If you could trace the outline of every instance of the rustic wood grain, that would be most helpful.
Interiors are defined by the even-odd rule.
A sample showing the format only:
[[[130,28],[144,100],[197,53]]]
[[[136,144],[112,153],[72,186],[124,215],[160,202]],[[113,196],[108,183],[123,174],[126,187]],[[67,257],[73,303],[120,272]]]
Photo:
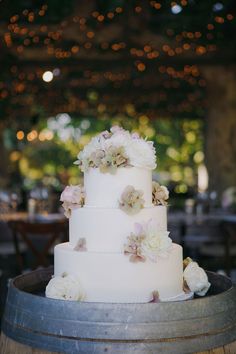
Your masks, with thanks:
[[[35,348],[30,347],[17,342],[7,337],[2,333],[1,335],[0,346],[0,353],[3,354],[59,354],[61,353],[51,352]]]
[[[235,354],[236,352],[236,342],[233,342],[233,343],[225,345],[224,348],[225,351],[224,354]]]
[[[17,342],[7,337],[2,333],[1,335],[0,342],[0,353],[3,354],[61,354],[63,353],[47,351],[30,347]],[[236,342],[227,345],[223,347],[195,353],[196,354],[236,354]],[[181,354],[185,354],[183,353],[178,353]]]

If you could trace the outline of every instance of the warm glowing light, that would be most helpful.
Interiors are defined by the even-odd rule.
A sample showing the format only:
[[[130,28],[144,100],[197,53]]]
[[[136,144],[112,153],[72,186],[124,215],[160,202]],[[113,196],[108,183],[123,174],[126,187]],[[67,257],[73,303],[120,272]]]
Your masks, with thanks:
[[[13,151],[10,155],[10,159],[13,163],[14,162],[20,159],[21,155],[22,154],[18,151]]]
[[[21,130],[17,132],[16,136],[18,140],[23,140],[25,135],[23,131]]]
[[[87,33],[87,37],[90,38],[90,39],[94,37],[94,32],[90,31],[88,32]]]
[[[227,14],[227,16],[226,16],[229,21],[233,20],[234,16],[231,14]]]
[[[138,70],[142,72],[143,71],[145,71],[146,67],[144,63],[139,63],[137,66]]]
[[[122,13],[123,11],[124,10],[120,7],[118,7],[115,9],[116,13]]]
[[[150,52],[152,48],[150,47],[152,46],[146,45],[144,47],[144,51],[146,52]]]
[[[183,44],[183,49],[185,50],[189,50],[191,48],[190,44],[186,43]]]
[[[54,136],[54,134],[51,130],[46,129],[42,130],[39,134],[39,140],[43,142],[43,141],[48,140],[52,140]]]
[[[214,25],[212,24],[208,24],[207,27],[208,30],[213,30],[214,29]]]
[[[34,140],[38,137],[38,134],[36,130],[33,130],[27,134],[27,140],[30,142]]]
[[[206,52],[206,48],[203,46],[198,46],[196,49],[196,53],[199,55],[205,54]]]
[[[43,81],[47,82],[51,82],[53,79],[53,73],[51,71],[47,71],[43,73],[42,77]]]
[[[104,20],[104,16],[103,15],[99,15],[97,18],[98,21],[101,22]]]
[[[220,16],[216,16],[215,18],[215,22],[220,23],[218,24],[223,24],[224,22],[224,18]]]
[[[72,46],[71,51],[74,55],[75,54],[78,53],[79,49],[79,46]]]
[[[110,12],[107,14],[107,16],[110,20],[111,19],[114,17],[114,13]]]
[[[92,14],[93,17],[96,18],[99,16],[99,13],[96,11],[95,10]]]
[[[160,9],[162,5],[159,3],[155,3],[154,6],[155,9],[159,10]]]
[[[138,13],[139,13],[143,10],[142,9],[140,6],[136,6],[135,8],[135,12]]]

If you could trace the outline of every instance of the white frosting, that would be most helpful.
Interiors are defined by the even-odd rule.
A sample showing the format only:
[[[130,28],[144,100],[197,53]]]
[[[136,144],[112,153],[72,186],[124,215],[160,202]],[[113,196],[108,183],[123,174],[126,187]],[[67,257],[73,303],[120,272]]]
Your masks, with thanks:
[[[145,207],[150,207],[152,204],[152,172],[151,170],[134,167],[121,167],[117,169],[116,174],[106,173],[101,173],[98,168],[89,168],[87,172],[86,171],[84,175],[85,199],[85,206],[95,207],[106,207],[113,208],[118,207],[118,202],[124,189],[129,185],[133,186],[134,188],[143,191],[143,198],[145,201]]]
[[[152,291],[158,291],[161,301],[177,296],[183,293],[182,289],[183,281],[182,252],[182,247],[174,243],[168,258],[161,258],[155,263],[149,261],[136,263],[129,262],[129,257],[121,253],[106,253],[84,252],[75,252],[69,243],[66,243],[55,246],[55,275],[58,276],[65,272],[79,278],[82,285],[86,293],[85,301],[92,302],[146,303],[152,300]]]
[[[153,223],[157,230],[167,231],[167,210],[165,206],[153,206],[153,207],[141,209],[136,215],[129,215],[117,208],[112,209],[110,208],[86,208],[86,207],[73,210],[69,222],[69,239],[72,246],[74,247],[80,238],[86,238],[86,247],[88,251],[95,252],[122,252],[126,241],[131,232],[134,232],[134,224],[146,222],[152,219]]]

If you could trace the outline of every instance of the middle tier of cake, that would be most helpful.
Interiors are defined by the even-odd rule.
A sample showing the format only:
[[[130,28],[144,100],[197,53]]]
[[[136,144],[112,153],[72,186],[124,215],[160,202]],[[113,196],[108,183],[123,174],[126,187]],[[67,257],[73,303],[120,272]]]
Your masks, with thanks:
[[[127,240],[127,238],[134,230],[135,223],[142,224],[148,222],[151,218],[156,230],[167,231],[167,207],[159,205],[141,209],[136,215],[129,215],[118,208],[108,208],[84,207],[73,210],[69,222],[69,240],[72,247],[75,247],[81,239],[85,239],[86,243],[86,249],[90,252],[123,252],[124,246]]]

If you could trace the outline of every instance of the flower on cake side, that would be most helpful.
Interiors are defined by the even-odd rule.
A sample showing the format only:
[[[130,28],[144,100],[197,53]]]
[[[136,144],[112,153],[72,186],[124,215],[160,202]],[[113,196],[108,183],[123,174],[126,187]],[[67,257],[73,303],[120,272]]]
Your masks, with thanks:
[[[197,262],[193,261],[192,259],[188,257],[183,261],[184,271],[183,275],[184,279],[184,287],[195,293],[195,294],[199,296],[203,296],[206,295],[206,294],[209,289],[211,285],[208,280],[208,277],[206,273],[203,268],[200,267]]]
[[[168,187],[162,186],[157,182],[153,181],[152,184],[152,201],[154,205],[167,205],[167,201],[169,198],[169,192],[167,188]]]
[[[119,208],[128,214],[133,215],[137,213],[143,208],[144,208],[144,204],[145,202],[143,198],[143,192],[139,190],[137,190],[133,187],[134,186],[128,185],[123,192],[119,201]]]
[[[85,238],[79,238],[79,239],[75,247],[74,246],[74,250],[79,252],[83,252],[87,251],[86,240]]]
[[[161,230],[157,230],[154,224],[152,218],[149,221],[142,224],[138,223],[135,223],[134,228],[134,232],[127,238],[127,242],[124,246],[124,252],[126,255],[130,255],[130,262],[136,262],[140,261],[143,262],[147,259],[153,262],[157,262],[158,258],[163,258],[167,257],[171,248],[172,240],[168,237],[170,232]]]
[[[68,273],[64,273],[60,276],[55,276],[51,279],[46,287],[46,291],[45,293],[46,297],[54,299],[66,300],[75,301],[83,301],[85,298],[85,294],[78,278],[72,275],[66,274]]]
[[[73,186],[71,185],[72,186],[67,186],[62,193],[60,199],[63,202],[62,206],[64,209],[64,214],[68,219],[71,215],[71,210],[83,207],[85,199],[85,193],[84,188],[80,185]]]
[[[156,160],[155,149],[153,145],[153,142],[144,140],[136,133],[131,134],[131,133],[118,126],[114,126],[109,131],[105,131],[94,137],[91,140],[77,156],[78,160],[74,163],[80,167],[81,171],[86,172],[90,167],[95,168],[99,168],[101,172],[106,173],[106,172],[115,173],[117,168],[122,167],[131,166],[152,169],[156,169]]]

